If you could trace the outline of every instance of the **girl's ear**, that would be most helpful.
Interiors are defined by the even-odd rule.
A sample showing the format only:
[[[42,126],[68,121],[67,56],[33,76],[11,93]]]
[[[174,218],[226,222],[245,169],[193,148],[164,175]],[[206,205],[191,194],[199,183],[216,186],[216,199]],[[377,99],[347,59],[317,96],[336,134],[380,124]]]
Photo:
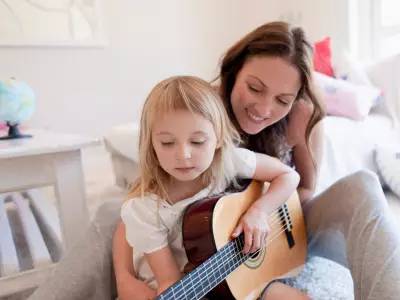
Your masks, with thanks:
[[[222,139],[221,139],[217,142],[216,149],[220,149],[222,147],[223,143]]]

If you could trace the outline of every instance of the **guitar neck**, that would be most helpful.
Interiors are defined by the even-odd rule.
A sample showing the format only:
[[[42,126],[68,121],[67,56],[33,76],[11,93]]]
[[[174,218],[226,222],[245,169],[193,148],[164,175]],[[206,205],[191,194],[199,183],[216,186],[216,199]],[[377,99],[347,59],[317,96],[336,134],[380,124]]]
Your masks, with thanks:
[[[249,254],[243,254],[242,251],[244,243],[244,238],[242,234],[228,243],[222,248],[203,263],[166,290],[156,298],[161,300],[184,299],[200,299],[204,296],[221,282],[234,270],[242,264],[249,256]]]

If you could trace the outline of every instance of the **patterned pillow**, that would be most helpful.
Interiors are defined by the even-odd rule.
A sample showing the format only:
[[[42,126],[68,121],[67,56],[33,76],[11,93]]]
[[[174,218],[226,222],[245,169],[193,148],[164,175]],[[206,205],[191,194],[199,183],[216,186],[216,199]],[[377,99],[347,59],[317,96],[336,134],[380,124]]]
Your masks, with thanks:
[[[340,79],[330,77],[318,72],[314,72],[314,81],[317,87],[319,87],[321,92],[322,98],[325,102],[328,115],[340,116],[350,118],[356,120],[363,120],[368,115],[370,110],[374,105],[381,94],[381,91],[373,86],[356,84]]]
[[[382,183],[388,187],[396,194],[400,197],[400,145],[396,146],[380,147],[375,150],[375,160],[381,177]]]

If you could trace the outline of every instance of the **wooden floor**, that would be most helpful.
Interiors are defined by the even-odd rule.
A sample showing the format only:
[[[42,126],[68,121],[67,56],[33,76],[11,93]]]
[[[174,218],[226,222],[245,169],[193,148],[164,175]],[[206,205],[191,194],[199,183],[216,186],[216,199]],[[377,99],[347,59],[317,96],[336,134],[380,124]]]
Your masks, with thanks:
[[[31,190],[24,192],[20,192],[8,194],[0,194],[0,298],[13,294],[16,292],[30,289],[36,286],[48,274],[55,262],[59,260],[62,254],[63,247],[60,226],[56,208],[53,201],[48,200],[44,193],[39,190]]]

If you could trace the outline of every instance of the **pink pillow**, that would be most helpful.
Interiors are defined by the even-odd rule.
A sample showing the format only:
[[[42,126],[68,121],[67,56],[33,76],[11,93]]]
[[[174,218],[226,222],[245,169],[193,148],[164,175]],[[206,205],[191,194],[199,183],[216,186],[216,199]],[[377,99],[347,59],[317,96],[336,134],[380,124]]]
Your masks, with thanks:
[[[314,52],[313,56],[314,70],[318,72],[322,73],[328,76],[334,77],[334,73],[332,64],[331,53],[330,37],[327,37],[322,40],[315,43],[314,46]]]
[[[381,94],[380,90],[374,86],[354,84],[341,79],[336,79],[314,71],[314,79],[316,86],[320,88],[322,92],[322,96],[325,102],[328,115],[347,117],[356,120],[361,120],[365,118]]]

